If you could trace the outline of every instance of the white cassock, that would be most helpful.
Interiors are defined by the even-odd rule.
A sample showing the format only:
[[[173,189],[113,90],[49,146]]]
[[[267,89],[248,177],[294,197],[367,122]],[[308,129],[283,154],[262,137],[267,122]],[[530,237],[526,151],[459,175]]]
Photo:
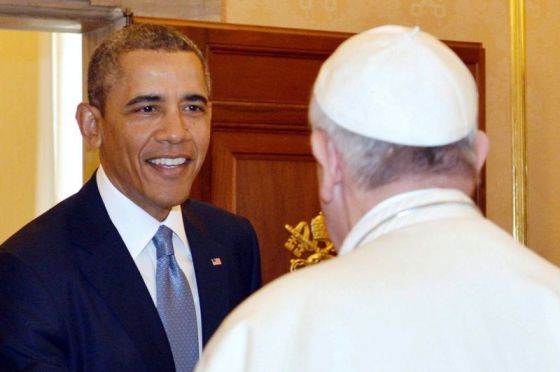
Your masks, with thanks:
[[[398,195],[376,206],[359,221],[344,241],[340,257],[284,276],[265,287],[237,308],[225,321],[206,347],[197,371],[225,372],[362,371],[524,371],[560,371],[560,270],[514,240],[505,232],[483,217],[467,196],[457,190],[445,189],[428,189]]]

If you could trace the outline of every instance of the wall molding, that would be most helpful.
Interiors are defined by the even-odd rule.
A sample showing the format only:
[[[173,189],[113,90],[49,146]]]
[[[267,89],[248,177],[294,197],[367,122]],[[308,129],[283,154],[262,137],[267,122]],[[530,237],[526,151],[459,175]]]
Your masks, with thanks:
[[[526,110],[526,60],[525,37],[525,0],[510,0],[511,76],[512,142],[512,168],[513,180],[512,184],[513,208],[513,223],[512,230],[514,238],[523,244],[527,244],[527,202],[528,198],[527,191],[527,133]]]

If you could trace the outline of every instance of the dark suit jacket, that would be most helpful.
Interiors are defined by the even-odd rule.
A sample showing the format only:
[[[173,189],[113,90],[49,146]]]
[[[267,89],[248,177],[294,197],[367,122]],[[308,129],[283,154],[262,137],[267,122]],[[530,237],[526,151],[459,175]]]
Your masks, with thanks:
[[[62,202],[24,227],[0,247],[0,370],[65,371],[174,371],[171,351],[159,316],[141,276],[134,262],[107,213],[93,177],[78,193]],[[182,207],[184,222],[194,262],[201,308],[203,340],[205,344],[226,315],[239,303],[259,287],[261,282],[259,248],[253,228],[247,220],[201,202],[187,201]],[[220,258],[222,265],[213,265],[212,258]]]

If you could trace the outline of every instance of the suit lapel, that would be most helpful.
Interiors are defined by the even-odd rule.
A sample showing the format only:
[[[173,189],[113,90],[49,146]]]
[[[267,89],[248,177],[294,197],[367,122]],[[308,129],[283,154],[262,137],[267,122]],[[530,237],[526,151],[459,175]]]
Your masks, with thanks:
[[[227,289],[224,284],[228,282],[228,266],[229,262],[225,258],[227,254],[224,247],[212,239],[206,228],[207,219],[195,212],[188,201],[182,208],[185,227],[190,249],[192,254],[196,277],[202,317],[203,339],[204,345],[231,307]]]
[[[141,355],[145,358],[145,362],[149,370],[173,370],[174,366],[171,351],[161,321],[149,293],[137,268],[124,243],[109,218],[98,191],[94,176],[77,195],[81,199],[72,219],[72,237],[74,243],[82,248],[78,250],[78,259],[81,270],[86,278],[99,292],[101,296],[120,322]]]

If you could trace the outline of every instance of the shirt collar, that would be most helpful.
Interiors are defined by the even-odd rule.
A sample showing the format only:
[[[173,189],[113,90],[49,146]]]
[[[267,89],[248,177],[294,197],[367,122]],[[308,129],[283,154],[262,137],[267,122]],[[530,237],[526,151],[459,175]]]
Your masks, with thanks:
[[[338,255],[347,254],[359,246],[393,230],[410,224],[442,217],[442,214],[431,213],[435,206],[460,206],[458,210],[453,210],[454,215],[474,212],[478,216],[480,213],[470,198],[460,190],[452,189],[431,188],[402,193],[386,199],[369,210],[352,228],[344,240]],[[396,217],[402,215],[406,211],[415,211],[410,216]],[[465,205],[472,208],[461,208]]]
[[[180,205],[173,207],[171,211],[165,220],[161,222],[157,220],[123,194],[112,184],[101,166],[100,166],[96,175],[96,179],[101,197],[110,218],[115,227],[119,233],[134,260],[150,242],[160,225],[165,225],[171,229],[181,240],[186,247],[187,242]]]

